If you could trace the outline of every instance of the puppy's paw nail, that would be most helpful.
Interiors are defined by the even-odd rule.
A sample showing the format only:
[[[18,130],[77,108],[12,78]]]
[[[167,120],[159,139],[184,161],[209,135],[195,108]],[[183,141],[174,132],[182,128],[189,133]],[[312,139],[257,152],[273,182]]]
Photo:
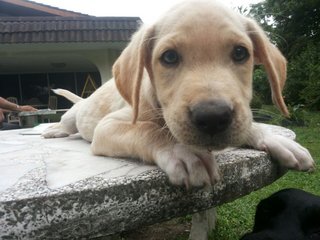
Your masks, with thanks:
[[[316,171],[316,166],[317,165],[313,164],[314,165],[307,170],[308,173],[312,173]]]

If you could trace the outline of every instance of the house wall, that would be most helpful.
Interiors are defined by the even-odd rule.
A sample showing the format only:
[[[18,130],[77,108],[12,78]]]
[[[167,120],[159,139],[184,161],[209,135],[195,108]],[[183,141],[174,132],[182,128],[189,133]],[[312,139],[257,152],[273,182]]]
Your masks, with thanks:
[[[84,58],[85,57],[95,64],[100,73],[101,78],[101,82],[102,84],[106,82],[110,79],[112,78],[112,68],[113,64],[119,56],[121,54],[121,50],[115,49],[109,49],[107,50],[102,52],[97,50],[98,51],[89,51],[85,53],[84,54]]]
[[[107,44],[95,44],[80,44],[16,44],[0,45],[0,80],[0,96],[5,97],[13,96],[18,98],[20,104],[24,104],[33,98],[38,98],[42,103],[46,103],[48,96],[52,95],[51,88],[65,88],[79,95],[81,95],[85,82],[86,77],[90,74],[93,78],[97,87],[109,80],[112,76],[112,66],[114,62],[120,54],[125,45]],[[59,99],[58,108],[67,108],[72,105],[64,99]]]

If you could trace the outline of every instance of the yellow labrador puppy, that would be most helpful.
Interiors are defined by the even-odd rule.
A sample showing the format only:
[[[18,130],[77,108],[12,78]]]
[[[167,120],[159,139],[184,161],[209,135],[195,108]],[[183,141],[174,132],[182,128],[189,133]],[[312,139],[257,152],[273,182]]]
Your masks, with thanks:
[[[252,122],[250,103],[252,96],[252,73],[255,64],[263,64],[268,74],[273,100],[283,114],[289,115],[281,94],[286,78],[286,60],[275,46],[271,44],[263,31],[255,22],[232,11],[216,1],[187,1],[176,6],[153,25],[141,27],[113,66],[114,78],[103,85],[87,99],[82,99],[65,90],[56,91],[76,103],[62,118],[59,123],[46,130],[43,134],[44,138],[63,137],[79,132],[83,138],[91,142],[92,154],[119,157],[135,157],[150,163],[155,163],[168,174],[170,180],[173,184],[198,186],[215,183],[219,178],[218,167],[210,152],[232,146],[249,145],[257,149],[267,151],[285,167],[305,171],[314,169],[314,162],[308,151],[297,143],[284,137],[268,134],[262,127]]]

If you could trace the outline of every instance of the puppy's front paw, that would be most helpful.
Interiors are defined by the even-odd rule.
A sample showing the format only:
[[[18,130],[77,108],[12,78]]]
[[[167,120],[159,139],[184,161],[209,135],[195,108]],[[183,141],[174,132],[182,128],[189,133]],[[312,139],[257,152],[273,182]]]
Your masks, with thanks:
[[[184,185],[188,188],[190,186],[197,186],[210,185],[215,183],[220,180],[219,170],[216,162],[211,153],[212,152],[195,152],[191,150],[186,146],[181,144],[176,144],[171,147],[164,150],[158,151],[156,155],[156,162],[158,166],[166,172],[171,182],[176,185]]]
[[[313,171],[315,168],[315,164],[313,159],[311,155],[308,150],[296,142],[288,138],[278,135],[269,135],[264,138],[262,143],[260,144],[261,150],[267,151],[271,156],[273,158],[279,161],[281,165],[290,169],[293,169],[301,171]]]
[[[61,138],[69,136],[69,134],[62,130],[59,124],[60,123],[58,123],[51,126],[44,130],[41,136],[45,138]]]

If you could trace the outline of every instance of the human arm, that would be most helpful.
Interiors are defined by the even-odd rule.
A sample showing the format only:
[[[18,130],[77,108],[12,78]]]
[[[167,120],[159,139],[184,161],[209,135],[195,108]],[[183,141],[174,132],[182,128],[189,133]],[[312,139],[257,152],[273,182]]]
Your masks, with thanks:
[[[2,110],[16,111],[20,112],[21,111],[37,111],[37,109],[33,107],[28,105],[20,106],[17,104],[11,102],[1,97],[0,98],[0,108],[4,109]]]
[[[4,113],[4,112],[0,107],[0,123],[2,123],[3,122],[5,118]]]

